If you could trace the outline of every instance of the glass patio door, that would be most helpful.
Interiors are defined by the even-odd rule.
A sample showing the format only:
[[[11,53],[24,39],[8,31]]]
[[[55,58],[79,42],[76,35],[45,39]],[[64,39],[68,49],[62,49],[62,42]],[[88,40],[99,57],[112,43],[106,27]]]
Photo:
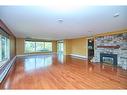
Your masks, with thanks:
[[[63,41],[58,41],[57,44],[57,52],[59,53],[63,53],[64,49],[63,50],[64,46]]]

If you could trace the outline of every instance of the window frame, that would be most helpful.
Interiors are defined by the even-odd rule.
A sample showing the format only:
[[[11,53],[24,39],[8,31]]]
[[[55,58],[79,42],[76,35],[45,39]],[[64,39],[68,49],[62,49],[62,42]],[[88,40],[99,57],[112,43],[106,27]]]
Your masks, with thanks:
[[[0,49],[1,47],[0,51],[1,55],[0,53],[1,57],[0,64],[0,68],[2,68],[4,64],[6,64],[10,59],[10,41],[9,36],[1,27],[0,29],[0,47],[1,45]],[[5,49],[4,53],[5,51],[5,58],[2,58],[3,54],[2,56],[2,47],[3,49],[2,44],[2,37],[4,37],[5,41],[4,45],[5,44],[4,50]]]
[[[51,50],[45,50],[46,48],[45,49],[46,44],[45,46],[46,42],[50,42],[51,43],[51,47],[52,47],[52,41],[41,41],[29,40],[25,40],[24,45],[25,49],[24,50],[25,53],[41,53],[42,52],[43,53],[48,52],[52,52],[53,49],[51,48]],[[25,43],[26,41],[30,42],[34,42],[35,46],[35,47],[34,51],[29,51],[31,52],[26,51],[26,44]],[[37,44],[38,42],[42,42],[44,45],[42,50],[41,51],[37,50]]]

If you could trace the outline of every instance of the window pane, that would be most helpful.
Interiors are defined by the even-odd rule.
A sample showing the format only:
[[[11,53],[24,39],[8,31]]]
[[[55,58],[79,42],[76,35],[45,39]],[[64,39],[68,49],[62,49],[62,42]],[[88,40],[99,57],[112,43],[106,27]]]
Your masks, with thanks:
[[[63,53],[63,43],[61,43],[61,50]]]
[[[25,52],[35,52],[35,42],[29,41],[25,41]]]
[[[0,67],[4,65],[2,64],[4,64],[9,60],[10,56],[10,42],[8,41],[10,41],[7,35],[7,38],[5,34],[5,36],[1,34],[0,37]],[[0,31],[0,33],[1,33],[1,32]]]
[[[36,42],[36,51],[38,52],[42,52],[44,49],[44,42]]]
[[[25,41],[25,51],[26,53],[31,52],[39,52],[52,51],[52,42],[35,42],[29,41]]]
[[[6,49],[7,51],[7,42],[5,37],[3,35],[1,38],[2,51],[2,60],[5,60],[7,56],[7,54],[5,53],[7,53]]]
[[[7,37],[7,51],[6,49],[7,53],[7,58],[10,58],[10,41]]]
[[[61,42],[60,43],[59,42],[57,46],[58,52],[63,52],[63,43]]]
[[[52,43],[50,42],[45,42],[45,51],[52,51]]]

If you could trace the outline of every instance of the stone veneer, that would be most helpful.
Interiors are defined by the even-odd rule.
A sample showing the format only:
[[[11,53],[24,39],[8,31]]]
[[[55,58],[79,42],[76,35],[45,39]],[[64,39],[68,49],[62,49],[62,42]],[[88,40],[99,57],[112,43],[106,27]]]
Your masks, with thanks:
[[[118,63],[117,64],[118,66],[124,68],[122,69],[127,69],[127,33],[120,33],[122,34],[118,34],[107,36],[96,37],[95,40],[95,54],[94,61],[96,62],[100,62],[100,53],[115,54],[117,54],[117,58],[118,56],[117,61]],[[108,48],[112,46],[120,46],[120,48]]]

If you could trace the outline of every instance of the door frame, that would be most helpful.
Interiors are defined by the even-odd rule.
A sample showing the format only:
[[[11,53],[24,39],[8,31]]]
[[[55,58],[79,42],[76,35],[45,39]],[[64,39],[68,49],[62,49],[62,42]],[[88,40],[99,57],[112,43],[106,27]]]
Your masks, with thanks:
[[[86,38],[86,56],[88,59],[88,40],[90,39],[94,39],[94,56],[95,54],[95,37],[91,36],[91,37]]]

